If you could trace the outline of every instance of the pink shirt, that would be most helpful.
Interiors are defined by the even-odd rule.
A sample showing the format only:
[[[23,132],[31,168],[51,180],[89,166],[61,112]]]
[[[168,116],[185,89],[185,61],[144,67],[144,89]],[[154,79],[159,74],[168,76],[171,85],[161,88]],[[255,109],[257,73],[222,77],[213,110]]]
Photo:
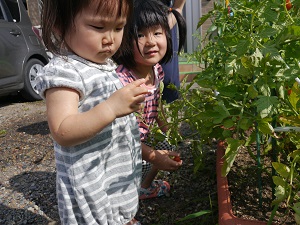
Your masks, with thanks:
[[[158,116],[158,112],[159,100],[161,94],[160,91],[160,83],[163,79],[164,77],[164,73],[162,68],[160,64],[156,64],[153,68],[154,80],[154,84],[151,86],[146,86],[151,93],[147,95],[143,104],[142,103],[142,108],[137,117],[137,119],[139,123],[139,127],[141,140],[146,140],[148,134],[150,130],[149,127],[155,123]],[[120,80],[124,86],[125,86],[133,81],[139,79],[134,76],[132,71],[129,70],[122,65],[120,65],[116,70]]]

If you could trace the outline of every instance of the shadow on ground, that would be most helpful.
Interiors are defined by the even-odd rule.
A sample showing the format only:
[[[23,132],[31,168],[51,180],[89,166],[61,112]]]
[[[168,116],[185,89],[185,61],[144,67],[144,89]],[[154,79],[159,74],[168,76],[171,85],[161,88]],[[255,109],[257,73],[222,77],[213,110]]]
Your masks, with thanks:
[[[15,206],[19,208],[12,208],[7,207],[8,203],[4,201],[5,205],[0,204],[0,223],[3,224],[37,224],[41,225],[50,223],[54,221],[59,221],[57,206],[55,184],[56,174],[48,172],[25,172],[11,178],[9,181],[11,189],[13,189],[12,195],[5,201],[8,201],[12,198],[18,198],[19,206],[17,205]],[[31,202],[27,203],[24,209],[20,209],[23,202]]]

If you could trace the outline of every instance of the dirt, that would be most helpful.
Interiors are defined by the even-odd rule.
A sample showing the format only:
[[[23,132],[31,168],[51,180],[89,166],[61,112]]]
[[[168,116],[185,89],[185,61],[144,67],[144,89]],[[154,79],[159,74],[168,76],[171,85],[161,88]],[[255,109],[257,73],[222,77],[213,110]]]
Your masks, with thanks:
[[[8,98],[0,98],[0,166],[1,170],[0,177],[0,224],[6,225],[19,224],[59,224],[59,220],[55,192],[55,167],[52,141],[46,121],[45,110],[46,110],[44,101],[32,102],[25,102],[17,96]],[[207,149],[207,163],[209,163],[203,172],[197,174],[193,173],[193,162],[191,149],[188,141],[180,144],[179,151],[181,151],[184,164],[180,170],[172,173],[160,173],[160,177],[169,181],[172,191],[169,197],[141,201],[137,218],[141,221],[143,225],[152,224],[175,224],[175,221],[188,215],[205,210],[212,210],[212,212],[200,218],[192,219],[183,224],[199,224],[199,220],[204,222],[200,224],[217,224],[217,197],[215,173],[215,157],[214,150]]]
[[[273,192],[274,194],[272,179],[272,168],[271,164],[272,160],[272,156],[270,152],[268,154],[264,154],[262,150],[260,156],[261,165],[263,165],[265,169],[260,170],[257,163],[257,153],[256,146],[252,146],[251,150],[255,158],[251,158],[249,153],[247,152],[246,148],[242,148],[239,152],[232,168],[227,177],[230,192],[234,215],[241,218],[252,220],[258,220],[267,222],[271,215],[272,209],[272,201],[274,198]],[[294,218],[291,212],[286,212],[286,205],[281,204],[272,223],[286,225],[296,225]]]
[[[52,142],[45,116],[45,105],[44,101],[32,102],[24,102],[19,96],[7,98],[0,98],[0,175],[0,224],[6,225],[27,224],[59,224],[55,191],[55,167]],[[194,159],[199,152],[192,151],[192,140],[187,140],[179,144],[178,148],[184,163],[180,170],[170,173],[160,173],[159,178],[169,181],[171,188],[171,196],[141,201],[139,211],[136,217],[143,225],[158,224],[169,225],[173,224],[206,225],[214,225],[218,223],[217,187],[216,176],[216,142],[202,148],[203,163],[201,168],[195,173]],[[259,213],[246,214],[255,209],[247,210],[247,206],[252,206],[258,203],[250,203],[251,199],[257,199],[250,190],[252,184],[256,189],[256,182],[248,177],[247,160],[241,160],[241,164],[235,172],[238,176],[233,175],[231,180],[237,188],[233,200],[239,203],[235,208],[240,216],[253,217],[258,214],[264,220],[268,214],[263,211]],[[181,132],[189,132],[189,127],[181,126]],[[178,221],[187,216],[192,218],[181,222]],[[241,183],[240,179],[247,183]]]

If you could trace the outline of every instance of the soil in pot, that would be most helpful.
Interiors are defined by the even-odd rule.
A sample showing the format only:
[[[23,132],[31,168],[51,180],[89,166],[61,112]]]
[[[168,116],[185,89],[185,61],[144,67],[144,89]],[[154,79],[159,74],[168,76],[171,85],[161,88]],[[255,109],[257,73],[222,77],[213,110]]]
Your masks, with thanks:
[[[269,154],[261,156],[261,164],[265,166],[267,169],[262,171],[261,175],[260,177],[260,172],[257,166],[257,162],[251,157],[246,148],[241,148],[227,177],[233,213],[236,217],[246,219],[263,221],[267,222],[271,214],[272,208],[271,204],[272,200],[272,180],[271,157]],[[296,224],[292,213],[285,214],[286,209],[284,204],[281,204],[273,221],[275,224],[294,225]],[[257,152],[254,145],[251,149],[252,153],[256,156]],[[259,179],[261,179],[261,196],[259,193]]]

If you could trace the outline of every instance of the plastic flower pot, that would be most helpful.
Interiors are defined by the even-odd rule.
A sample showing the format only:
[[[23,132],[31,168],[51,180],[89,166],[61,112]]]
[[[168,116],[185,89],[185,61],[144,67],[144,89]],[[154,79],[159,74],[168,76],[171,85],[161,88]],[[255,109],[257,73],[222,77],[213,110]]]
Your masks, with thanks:
[[[233,214],[231,202],[230,197],[230,192],[228,186],[228,182],[227,177],[222,177],[221,174],[221,170],[224,162],[223,157],[225,153],[225,148],[224,143],[223,141],[219,141],[217,149],[217,158],[216,163],[217,163],[216,167],[217,171],[217,184],[218,198],[219,220],[219,225],[267,225],[267,223],[261,221],[238,218]]]

